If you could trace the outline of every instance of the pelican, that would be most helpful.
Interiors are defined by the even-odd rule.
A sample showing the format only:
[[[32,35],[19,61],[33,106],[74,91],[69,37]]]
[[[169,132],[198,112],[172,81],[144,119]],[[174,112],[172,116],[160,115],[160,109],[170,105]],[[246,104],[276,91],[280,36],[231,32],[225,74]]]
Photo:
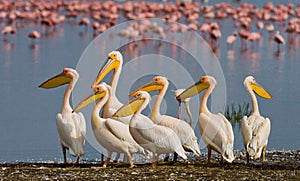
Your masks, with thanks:
[[[114,72],[111,83],[111,95],[107,102],[103,107],[102,117],[105,118],[111,118],[114,113],[123,105],[118,99],[116,96],[116,89],[118,82],[122,69],[123,62],[123,58],[122,54],[118,51],[113,51],[109,53],[109,54],[105,64],[104,65],[101,69],[99,73],[92,86],[93,87],[100,83],[103,79],[110,71],[114,70]],[[130,118],[131,117],[125,117],[121,118],[118,119],[121,119],[123,123],[125,123],[129,124]]]
[[[106,61],[106,62],[100,70],[97,77],[94,82],[92,86],[92,88],[94,87],[103,80],[103,79],[110,71],[114,70],[114,73],[111,82],[111,95],[108,100],[106,104],[103,106],[102,117],[105,118],[111,118],[114,113],[123,105],[118,99],[116,96],[116,89],[118,82],[122,69],[123,62],[123,58],[122,54],[118,51],[113,51],[108,54],[108,57]],[[117,118],[121,121],[126,124],[129,124],[130,118],[131,117],[123,117],[121,118]],[[114,161],[116,163],[120,156],[120,154],[117,154]]]
[[[129,125],[129,129],[130,133],[136,142],[141,145],[145,149],[151,151],[153,156],[152,159],[152,167],[156,168],[156,158],[160,155],[158,154],[175,152],[187,161],[187,157],[181,144],[180,140],[176,134],[172,129],[162,126],[154,124],[148,117],[140,115],[141,113],[146,107],[149,103],[151,99],[149,93],[143,91],[139,91],[135,93],[135,98],[131,99],[128,103],[124,104],[114,115],[114,117],[119,117],[128,116],[133,114],[130,120]]]
[[[243,140],[246,151],[247,157],[247,163],[249,163],[249,157],[256,159],[261,157],[262,164],[265,160],[266,148],[268,141],[269,133],[270,135],[271,126],[269,118],[265,118],[260,115],[259,110],[257,99],[254,93],[255,93],[261,97],[269,99],[273,97],[263,88],[257,83],[253,76],[247,76],[244,81],[244,85],[250,96],[252,101],[252,112],[249,117],[245,116],[243,117],[241,125],[242,131]]]
[[[66,155],[66,149],[68,149],[71,155],[78,157],[76,163],[80,163],[79,162],[80,157],[84,155],[84,148],[86,133],[86,126],[85,119],[82,113],[72,113],[72,109],[69,102],[70,96],[73,89],[77,81],[78,81],[79,75],[76,70],[69,68],[63,68],[63,72],[49,79],[42,83],[39,87],[48,89],[57,87],[65,84],[69,84],[65,91],[64,96],[61,113],[58,113],[56,119],[56,124],[58,131],[62,148],[64,159],[64,163],[67,164]]]
[[[197,155],[201,154],[200,153],[199,147],[197,142],[197,138],[195,135],[194,131],[190,125],[186,122],[176,118],[166,115],[161,115],[160,112],[160,108],[162,100],[168,88],[169,83],[167,79],[168,78],[166,78],[162,76],[157,76],[152,79],[152,81],[143,85],[134,91],[130,95],[134,95],[136,91],[141,90],[145,91],[150,92],[158,90],[160,91],[158,95],[152,110],[150,117],[151,120],[156,124],[170,128],[176,133],[180,140],[183,147],[186,151],[191,151]],[[176,161],[176,154],[175,156],[174,155]]]
[[[206,144],[208,149],[208,163],[210,163],[211,151],[212,149],[221,154],[222,155],[221,160],[225,159],[227,162],[231,163],[234,159],[233,149],[234,137],[232,127],[229,121],[220,113],[214,114],[210,112],[207,106],[207,100],[209,96],[213,90],[216,84],[216,80],[211,76],[202,76],[198,82],[194,85],[188,88],[181,94],[176,99],[184,99],[188,97],[192,97],[205,89],[207,89],[203,96],[200,104],[199,117],[199,127],[202,138]]]
[[[103,82],[93,88],[95,92],[79,103],[73,111],[77,111],[85,107],[95,101],[99,99],[99,101],[94,108],[92,114],[92,121],[91,123],[93,132],[96,139],[108,152],[108,156],[102,167],[106,168],[111,158],[112,152],[121,153],[125,153],[129,160],[130,164],[130,168],[134,167],[131,154],[134,153],[145,153],[143,148],[136,143],[132,137],[129,132],[129,126],[119,121],[109,118],[100,118],[99,113],[102,108],[107,102],[110,96],[110,86]]]
[[[180,114],[181,110],[180,109],[182,101],[184,104],[185,109],[184,110],[184,119],[187,123],[186,114],[189,116],[190,121],[189,123],[191,127],[192,125],[193,120],[192,116],[189,106],[189,102],[191,98],[187,98],[182,100],[176,100],[179,102],[178,111],[178,119],[180,119]],[[174,92],[175,98],[185,90],[186,89],[176,89],[178,90],[174,90]]]

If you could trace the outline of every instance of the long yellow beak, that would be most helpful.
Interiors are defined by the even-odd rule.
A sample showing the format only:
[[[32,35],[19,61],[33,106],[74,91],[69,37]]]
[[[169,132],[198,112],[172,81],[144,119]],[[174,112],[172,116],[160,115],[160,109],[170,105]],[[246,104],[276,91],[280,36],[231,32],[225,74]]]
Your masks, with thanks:
[[[143,85],[135,90],[131,93],[130,92],[129,96],[133,96],[135,95],[137,91],[143,91],[150,92],[163,89],[163,85],[160,84],[156,82],[150,81],[152,82],[149,82]]]
[[[272,95],[265,90],[262,86],[257,83],[251,83],[250,86],[253,91],[258,95],[263,98],[270,99],[272,98]]]
[[[177,100],[180,100],[195,96],[196,95],[205,89],[206,89],[210,86],[209,85],[208,83],[203,83],[199,81],[198,82],[188,88],[180,94],[177,96],[176,97]]]
[[[53,88],[66,84],[70,83],[72,79],[68,77],[65,76],[64,73],[61,73],[47,80],[38,86],[39,88],[43,88],[48,89]]]
[[[97,77],[94,82],[92,86],[93,87],[94,87],[103,80],[104,77],[111,71],[116,69],[120,66],[120,62],[109,57],[106,61],[106,62],[102,68],[100,70]]]
[[[113,117],[124,117],[132,115],[138,110],[143,103],[145,99],[134,98],[132,99],[125,104],[114,113]]]
[[[97,92],[93,93],[83,100],[74,108],[72,112],[74,112],[78,111],[83,108],[94,102],[99,99],[103,98],[104,97],[106,93],[104,91],[102,92]]]

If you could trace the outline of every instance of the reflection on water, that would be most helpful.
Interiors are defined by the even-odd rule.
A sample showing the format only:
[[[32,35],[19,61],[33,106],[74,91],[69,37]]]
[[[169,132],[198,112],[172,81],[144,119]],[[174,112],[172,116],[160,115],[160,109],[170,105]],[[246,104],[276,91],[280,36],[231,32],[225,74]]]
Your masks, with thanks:
[[[0,41],[0,90],[1,94],[0,109],[1,120],[0,133],[0,161],[31,160],[53,160],[62,158],[55,122],[55,116],[60,110],[64,89],[56,89],[49,91],[40,90],[36,87],[48,77],[59,71],[64,67],[71,67],[75,68],[81,54],[93,37],[92,29],[86,31],[80,27],[75,26],[74,22],[68,22],[52,29],[45,27],[41,28],[42,36],[40,40],[32,42],[26,36],[31,29],[38,28],[34,24],[22,28],[16,37],[7,37],[7,41]],[[223,35],[219,41],[219,47],[215,51],[222,66],[226,81],[227,91],[227,104],[241,104],[251,101],[243,86],[243,80],[248,74],[253,74],[275,98],[268,100],[258,98],[262,115],[271,118],[272,128],[268,148],[273,149],[300,149],[298,132],[300,128],[300,122],[298,118],[300,104],[299,89],[300,85],[299,56],[299,39],[289,38],[286,46],[282,46],[280,52],[276,51],[276,46],[272,40],[268,39],[269,34],[263,31],[263,40],[254,44],[253,49],[249,43],[246,48],[241,49],[241,42],[237,41],[231,50],[227,50],[225,42],[227,36],[231,34],[231,23],[223,25],[222,29]],[[188,46],[197,47],[193,32],[186,36],[174,36],[172,40],[175,44],[168,44],[157,41],[136,41],[125,46],[120,49],[127,61],[137,58],[142,55],[149,54],[169,55],[169,57],[179,61],[186,65],[195,80],[205,73],[201,70],[193,69],[192,58],[183,49]],[[172,102],[174,106],[167,109],[166,113],[177,116],[177,104],[173,97],[171,90],[177,88],[170,86],[167,100]],[[104,51],[108,45],[113,42],[122,43],[122,39],[117,41],[116,35],[110,34],[110,42],[99,42],[99,51],[103,54],[109,53]],[[239,130],[235,128],[235,149],[242,149],[242,139]],[[87,145],[86,157],[92,159],[97,158],[99,154]],[[197,120],[199,107],[198,102],[196,107],[192,107],[194,120]],[[97,57],[100,68],[106,57]]]

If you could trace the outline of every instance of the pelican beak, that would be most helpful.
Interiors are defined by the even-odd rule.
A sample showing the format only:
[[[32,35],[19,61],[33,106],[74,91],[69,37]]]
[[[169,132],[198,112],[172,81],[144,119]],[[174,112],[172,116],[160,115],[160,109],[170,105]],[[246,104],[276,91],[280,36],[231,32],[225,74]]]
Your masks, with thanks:
[[[272,98],[272,95],[265,90],[262,86],[255,82],[256,83],[251,83],[250,86],[253,91],[258,95],[263,98],[270,99]]]
[[[209,86],[209,84],[204,82],[204,83],[200,81],[198,81],[198,82],[188,88],[187,89],[177,96],[176,97],[177,100],[180,100],[195,96],[196,95],[205,89],[207,89]]]
[[[94,102],[99,99],[103,98],[104,97],[106,93],[103,91],[99,92],[97,92],[93,93],[83,100],[74,108],[72,112],[74,112],[78,111],[83,108]]]
[[[137,91],[143,91],[150,92],[163,89],[163,85],[160,84],[156,82],[151,81],[151,82],[145,84],[135,90],[131,93],[130,92],[129,96],[135,96],[135,95]]]
[[[38,86],[39,88],[43,88],[48,89],[53,88],[66,84],[70,83],[72,79],[69,77],[65,76],[64,72],[59,74],[47,80]]]
[[[96,86],[109,72],[116,69],[120,66],[120,62],[116,60],[109,57],[108,57],[105,64],[103,66],[100,70],[97,77],[92,86],[92,88]]]
[[[135,113],[138,109],[143,103],[145,99],[137,98],[136,97],[130,100],[120,108],[114,113],[113,117],[124,117],[129,116]]]

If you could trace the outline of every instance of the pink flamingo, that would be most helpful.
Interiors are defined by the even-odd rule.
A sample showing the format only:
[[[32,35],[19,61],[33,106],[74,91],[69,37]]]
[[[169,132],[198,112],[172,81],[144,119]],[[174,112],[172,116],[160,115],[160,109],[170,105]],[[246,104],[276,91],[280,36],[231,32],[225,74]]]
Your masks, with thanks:
[[[1,33],[5,36],[3,36],[4,39],[2,40],[7,41],[7,35],[10,34],[15,34],[16,32],[16,28],[12,26],[6,26],[2,29]]]
[[[277,48],[277,52],[280,52],[280,44],[285,44],[285,41],[283,37],[281,36],[279,31],[276,31],[275,35],[274,35],[273,39],[277,44],[278,45]]]
[[[237,33],[235,30],[232,35],[228,36],[226,40],[228,48],[230,46],[232,49],[232,46],[236,40]]]

